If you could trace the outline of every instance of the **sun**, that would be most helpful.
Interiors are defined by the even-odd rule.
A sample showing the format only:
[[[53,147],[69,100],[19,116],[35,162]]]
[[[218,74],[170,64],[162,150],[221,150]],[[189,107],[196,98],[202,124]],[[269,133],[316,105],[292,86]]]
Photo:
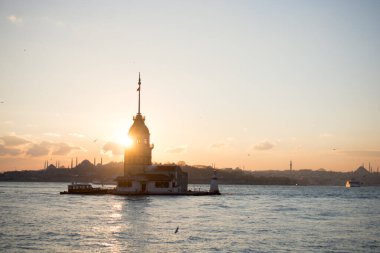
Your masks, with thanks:
[[[123,148],[127,148],[132,146],[133,144],[133,139],[127,134],[125,132],[123,128],[122,128],[118,130],[120,131],[115,131],[111,139],[115,142],[122,146]]]
[[[122,143],[124,147],[128,147],[132,146],[133,142],[133,141],[129,136],[125,136],[122,140],[121,138],[121,143]]]

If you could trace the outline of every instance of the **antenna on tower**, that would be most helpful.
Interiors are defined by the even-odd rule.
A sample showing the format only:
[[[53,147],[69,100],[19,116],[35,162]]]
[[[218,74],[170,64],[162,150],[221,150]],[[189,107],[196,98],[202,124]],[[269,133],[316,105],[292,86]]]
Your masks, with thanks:
[[[141,86],[141,82],[140,71],[139,73],[139,77],[138,84],[139,86],[137,90],[139,92],[138,105],[138,114],[140,114],[140,96]]]

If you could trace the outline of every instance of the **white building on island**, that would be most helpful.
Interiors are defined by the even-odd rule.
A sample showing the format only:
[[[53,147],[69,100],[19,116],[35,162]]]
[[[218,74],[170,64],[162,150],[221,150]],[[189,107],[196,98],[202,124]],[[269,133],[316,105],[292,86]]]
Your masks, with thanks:
[[[179,194],[187,192],[188,184],[188,176],[179,166],[171,165],[152,165],[152,150],[155,146],[150,143],[150,133],[148,128],[145,124],[145,117],[141,115],[140,108],[141,82],[140,74],[139,73],[138,90],[138,111],[137,115],[133,117],[133,123],[129,130],[128,136],[132,141],[132,145],[125,148],[124,155],[124,176],[117,178],[117,193],[155,194]]]

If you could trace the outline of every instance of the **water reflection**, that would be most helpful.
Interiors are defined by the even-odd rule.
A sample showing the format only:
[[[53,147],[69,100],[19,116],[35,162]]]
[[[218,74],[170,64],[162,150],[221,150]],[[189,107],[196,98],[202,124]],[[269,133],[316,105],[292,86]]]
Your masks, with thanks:
[[[117,196],[118,204],[115,209],[115,213],[112,215],[118,218],[119,230],[114,233],[115,239],[118,240],[119,244],[123,245],[123,250],[132,251],[144,251],[148,249],[145,238],[147,238],[147,235],[150,229],[149,224],[149,215],[145,214],[146,208],[150,207],[151,199],[148,197],[123,197]]]

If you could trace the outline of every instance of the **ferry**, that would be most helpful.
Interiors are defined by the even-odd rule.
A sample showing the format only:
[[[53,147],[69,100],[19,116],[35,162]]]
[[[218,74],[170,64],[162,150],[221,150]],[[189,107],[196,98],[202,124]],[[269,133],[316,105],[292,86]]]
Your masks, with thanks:
[[[85,183],[75,183],[73,182],[72,184],[68,185],[68,190],[66,191],[60,192],[60,194],[105,194],[110,193],[108,192],[113,190],[109,189],[97,187],[93,187],[91,184]]]
[[[345,185],[347,189],[348,188],[355,187],[360,187],[361,185],[362,184],[358,181],[356,181],[352,179],[351,180],[347,180]]]

